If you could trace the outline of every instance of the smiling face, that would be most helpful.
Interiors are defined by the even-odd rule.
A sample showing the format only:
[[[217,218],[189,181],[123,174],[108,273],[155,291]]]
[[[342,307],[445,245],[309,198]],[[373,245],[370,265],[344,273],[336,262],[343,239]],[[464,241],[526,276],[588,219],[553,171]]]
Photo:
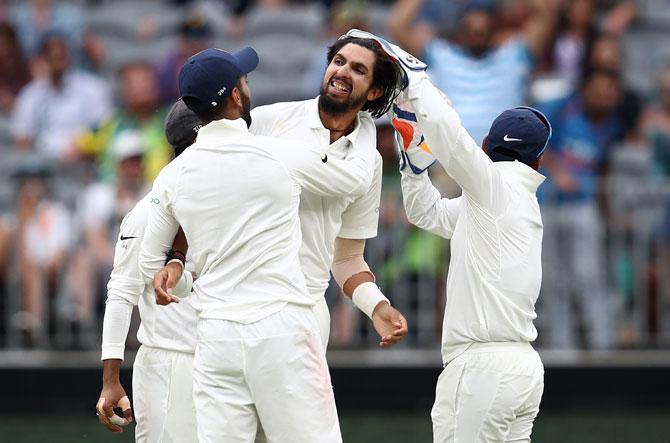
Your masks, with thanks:
[[[342,47],[333,57],[326,69],[321,88],[319,102],[321,109],[328,114],[337,115],[353,110],[359,111],[367,101],[374,100],[382,95],[381,89],[372,87],[375,62],[375,54],[370,50],[356,44],[350,43]]]

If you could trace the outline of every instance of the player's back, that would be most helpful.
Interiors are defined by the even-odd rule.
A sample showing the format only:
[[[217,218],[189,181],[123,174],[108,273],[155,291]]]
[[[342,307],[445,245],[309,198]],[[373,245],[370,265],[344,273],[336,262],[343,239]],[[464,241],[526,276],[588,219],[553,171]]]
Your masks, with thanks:
[[[451,243],[452,258],[447,283],[447,306],[445,312],[443,340],[443,359],[448,361],[473,342],[530,342],[536,338],[537,332],[532,322],[536,318],[535,305],[539,292],[542,272],[541,263],[541,248],[543,228],[539,207],[535,193],[539,181],[543,180],[542,176],[519,162],[498,162],[493,165],[500,172],[502,187],[497,192],[506,194],[506,206],[500,215],[464,195],[461,199],[459,213]]]
[[[280,145],[292,143],[264,137],[256,137],[244,131],[232,131],[217,133],[217,125],[211,124],[201,129],[197,142],[167,167],[177,171],[177,196],[172,205],[174,214],[185,232],[198,277],[194,285],[194,305],[200,312],[200,317],[226,319],[246,323],[252,322],[278,311],[288,303],[310,305],[298,259],[301,237],[297,211],[301,189],[277,155],[282,150]]]

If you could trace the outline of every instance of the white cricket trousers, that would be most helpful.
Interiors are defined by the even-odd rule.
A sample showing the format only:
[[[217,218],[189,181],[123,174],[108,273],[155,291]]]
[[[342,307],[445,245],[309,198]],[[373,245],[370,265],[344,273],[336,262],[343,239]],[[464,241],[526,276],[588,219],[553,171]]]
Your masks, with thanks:
[[[433,425],[434,443],[516,442],[530,442],[533,422],[538,413],[544,386],[544,368],[539,356],[529,343],[476,343],[446,366],[439,377],[436,390],[436,398],[431,414]]]
[[[198,324],[198,337],[194,365],[194,398],[198,421],[198,438],[200,443],[250,443],[254,441],[259,419],[268,443],[338,443],[342,441],[330,376],[316,320],[311,308],[289,305],[281,311],[252,324],[243,324],[227,320],[201,319]]]
[[[327,350],[327,346],[329,341],[330,329],[330,314],[328,306],[326,301],[325,296],[321,296],[315,303],[312,309],[316,318],[317,323],[319,330],[324,352]]]
[[[136,422],[135,433],[136,443],[197,443],[196,418],[192,392],[193,380],[193,354],[171,351],[142,345],[139,349],[134,362],[132,379],[134,416]]]

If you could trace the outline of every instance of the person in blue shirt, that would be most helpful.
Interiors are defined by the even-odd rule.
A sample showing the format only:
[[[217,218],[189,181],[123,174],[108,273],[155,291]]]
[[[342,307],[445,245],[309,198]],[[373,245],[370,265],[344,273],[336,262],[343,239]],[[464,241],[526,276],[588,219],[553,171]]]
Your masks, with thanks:
[[[525,104],[530,74],[534,67],[536,58],[540,56],[549,44],[556,20],[556,13],[551,2],[544,0],[524,0],[528,15],[521,31],[500,42],[495,39],[498,15],[491,1],[480,0],[469,2],[462,14],[456,35],[450,40],[437,37],[415,22],[425,0],[398,0],[390,13],[389,26],[390,34],[400,47],[426,62],[435,86],[447,94],[459,112],[463,125],[474,140],[481,142],[488,133],[490,123],[504,110]]]
[[[546,346],[570,349],[577,347],[577,320],[581,318],[589,347],[603,349],[611,347],[615,339],[614,318],[614,305],[607,288],[603,236],[603,211],[607,189],[603,187],[602,179],[609,154],[608,149],[611,142],[620,137],[622,126],[617,109],[622,95],[620,82],[616,73],[605,70],[594,70],[586,74],[579,90],[567,98],[547,103],[540,107],[552,123],[554,130],[551,147],[544,163],[548,178],[538,197],[542,203],[543,222],[545,226],[543,247],[544,269],[543,289],[547,295],[543,297],[547,314]],[[570,311],[576,303],[580,316]]]

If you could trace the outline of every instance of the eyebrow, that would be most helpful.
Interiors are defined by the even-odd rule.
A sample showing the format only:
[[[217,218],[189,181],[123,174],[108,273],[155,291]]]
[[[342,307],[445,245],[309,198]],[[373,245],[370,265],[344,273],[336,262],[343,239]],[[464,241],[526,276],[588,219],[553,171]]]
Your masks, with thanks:
[[[355,68],[363,68],[367,73],[370,69],[364,64],[359,62],[355,62],[351,61],[352,65]],[[335,58],[339,58],[346,62],[348,62],[347,58],[338,52],[333,58],[333,61]]]

